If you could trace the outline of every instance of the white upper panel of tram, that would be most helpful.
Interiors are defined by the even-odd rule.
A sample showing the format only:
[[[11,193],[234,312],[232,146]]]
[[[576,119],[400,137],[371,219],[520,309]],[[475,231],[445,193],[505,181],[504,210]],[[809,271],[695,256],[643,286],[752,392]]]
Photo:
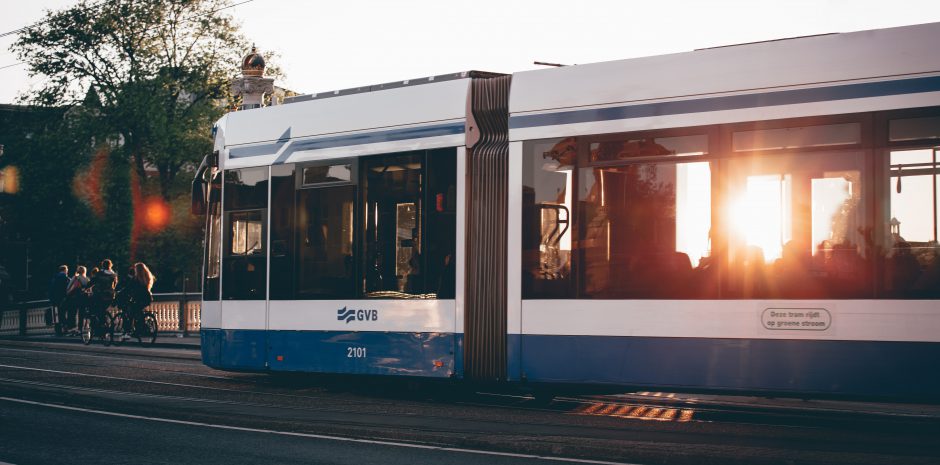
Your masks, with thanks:
[[[332,158],[463,145],[467,98],[470,81],[469,77],[459,79],[309,100],[245,111],[229,113],[218,122],[216,148],[222,151],[222,160],[224,168],[234,168],[304,161],[316,158]]]
[[[886,29],[807,37],[707,49],[690,52],[514,73],[510,101],[510,139],[519,140],[590,133],[612,132],[822,114],[889,109],[885,99],[908,100],[896,106],[927,106],[940,104],[937,82],[923,79],[940,74],[940,23]],[[808,92],[807,88],[829,86],[831,92]],[[740,94],[763,94],[765,98],[748,100]],[[884,81],[901,82],[893,87],[873,84]],[[835,101],[838,105],[820,104]],[[596,110],[617,107],[605,112]],[[754,118],[754,110],[762,112]]]

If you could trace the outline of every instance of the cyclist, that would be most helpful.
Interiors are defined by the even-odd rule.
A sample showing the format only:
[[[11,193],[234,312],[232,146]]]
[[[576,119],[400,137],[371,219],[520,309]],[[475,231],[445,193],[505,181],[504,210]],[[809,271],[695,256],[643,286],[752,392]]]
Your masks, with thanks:
[[[119,279],[112,269],[113,265],[110,259],[105,259],[101,262],[99,272],[92,277],[90,283],[91,296],[89,304],[90,311],[99,317],[106,313],[108,307],[113,303],[115,296],[115,288]]]
[[[133,322],[135,330],[141,328],[143,323],[144,309],[152,303],[153,297],[151,291],[153,284],[156,279],[146,265],[141,262],[137,262],[134,266],[133,278],[128,280],[122,292],[127,294],[125,302],[126,306],[125,311]]]

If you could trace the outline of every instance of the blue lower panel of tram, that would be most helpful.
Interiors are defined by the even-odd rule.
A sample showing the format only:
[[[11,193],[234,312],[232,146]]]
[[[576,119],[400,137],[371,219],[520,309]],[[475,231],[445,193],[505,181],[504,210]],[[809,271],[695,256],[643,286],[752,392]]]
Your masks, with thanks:
[[[940,391],[940,344],[919,342],[672,338],[589,336],[522,335],[520,371],[529,382],[612,384],[630,386],[648,386],[728,389],[758,391],[784,391],[893,396],[933,396]]]
[[[231,370],[255,370],[290,371],[434,377],[449,377],[454,373],[456,341],[454,333],[302,331],[227,330],[219,329],[207,329],[202,331],[203,362],[215,368]]]

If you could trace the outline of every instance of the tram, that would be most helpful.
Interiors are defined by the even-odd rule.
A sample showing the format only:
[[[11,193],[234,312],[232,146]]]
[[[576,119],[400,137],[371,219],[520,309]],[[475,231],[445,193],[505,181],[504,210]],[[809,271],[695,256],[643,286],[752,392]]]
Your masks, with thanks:
[[[201,334],[203,363],[218,369],[249,371],[289,371],[463,379],[468,381],[636,386],[648,388],[925,397],[940,392],[940,252],[938,245],[940,114],[940,23],[798,38],[699,50],[685,53],[505,74],[467,72],[294,98],[285,104],[227,114],[216,124],[214,155],[207,157],[194,182],[194,204],[205,205],[206,232]]]

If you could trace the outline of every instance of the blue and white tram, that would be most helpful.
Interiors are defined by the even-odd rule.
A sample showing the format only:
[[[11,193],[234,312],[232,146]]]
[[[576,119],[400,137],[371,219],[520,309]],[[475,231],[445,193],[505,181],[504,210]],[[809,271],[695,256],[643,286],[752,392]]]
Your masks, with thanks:
[[[325,97],[312,96],[290,104],[229,114],[217,125],[218,174],[210,182],[202,330],[204,363],[223,369],[379,374],[545,383],[585,383],[696,389],[905,396],[928,396],[940,390],[940,256],[938,237],[940,164],[940,27],[940,23],[750,44],[662,56],[500,75],[467,73]]]
[[[299,98],[290,104],[228,114],[217,123],[215,148],[219,171],[210,183],[202,327],[203,359],[209,366],[235,370],[303,371],[447,377],[459,372],[464,248],[463,227],[466,155],[467,97],[472,81],[499,78],[485,73],[465,73],[381,86],[380,90],[361,89]]]

